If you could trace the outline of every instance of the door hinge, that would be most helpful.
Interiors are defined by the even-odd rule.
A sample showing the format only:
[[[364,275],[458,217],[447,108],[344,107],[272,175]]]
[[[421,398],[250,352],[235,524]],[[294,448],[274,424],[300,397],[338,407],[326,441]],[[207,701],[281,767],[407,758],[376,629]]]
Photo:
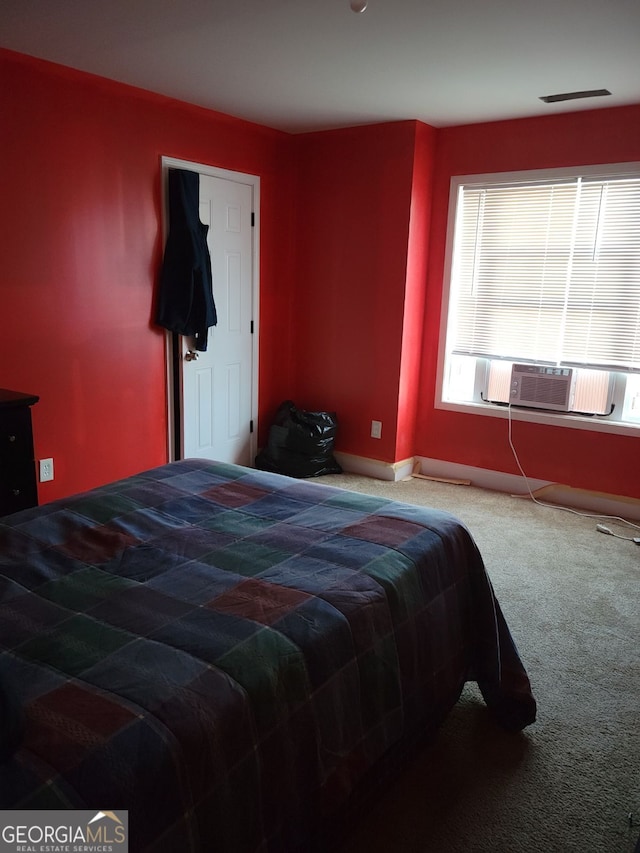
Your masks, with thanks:
[[[251,227],[255,227],[255,212],[252,211],[251,214]]]
[[[254,431],[254,422],[252,418],[250,421],[250,433],[253,433]]]
[[[254,322],[255,321],[251,320],[250,325],[250,333],[253,334],[254,334]]]

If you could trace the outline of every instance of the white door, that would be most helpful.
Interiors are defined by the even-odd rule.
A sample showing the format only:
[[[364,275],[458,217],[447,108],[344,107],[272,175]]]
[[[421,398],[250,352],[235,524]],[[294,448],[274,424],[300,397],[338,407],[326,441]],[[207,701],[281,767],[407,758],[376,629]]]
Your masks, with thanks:
[[[217,313],[217,325],[209,330],[207,351],[193,355],[193,339],[180,337],[181,457],[186,458],[198,457],[251,466],[255,453],[253,426],[254,377],[253,258],[252,216],[254,191],[251,184],[200,173],[200,220],[209,226],[208,243],[212,266],[213,292]]]

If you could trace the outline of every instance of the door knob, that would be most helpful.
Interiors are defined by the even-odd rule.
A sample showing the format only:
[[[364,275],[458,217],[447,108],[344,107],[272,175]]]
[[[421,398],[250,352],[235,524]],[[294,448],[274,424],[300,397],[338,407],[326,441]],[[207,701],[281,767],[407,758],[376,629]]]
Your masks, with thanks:
[[[197,360],[199,356],[199,353],[191,350],[190,350],[188,351],[187,351],[184,357],[185,361],[189,362]]]

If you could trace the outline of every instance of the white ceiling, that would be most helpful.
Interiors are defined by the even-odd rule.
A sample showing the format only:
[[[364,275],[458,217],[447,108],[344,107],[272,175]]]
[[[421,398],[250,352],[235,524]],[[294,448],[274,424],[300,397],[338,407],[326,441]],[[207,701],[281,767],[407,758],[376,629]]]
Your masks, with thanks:
[[[282,130],[295,132],[414,118],[436,127],[640,103],[640,0],[368,0],[368,8],[361,14],[352,13],[348,0],[0,0],[0,46],[77,68]],[[613,96],[544,105],[540,95],[606,88]]]

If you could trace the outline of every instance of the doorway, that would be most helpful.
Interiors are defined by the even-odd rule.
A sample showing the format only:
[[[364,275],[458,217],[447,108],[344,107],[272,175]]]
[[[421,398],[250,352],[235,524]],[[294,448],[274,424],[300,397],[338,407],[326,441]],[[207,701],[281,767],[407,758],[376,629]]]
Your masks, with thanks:
[[[162,158],[163,185],[166,189],[168,168],[188,169],[200,175],[200,220],[209,226],[207,240],[212,264],[213,292],[218,318],[217,325],[209,329],[207,351],[197,353],[192,339],[167,333],[167,363],[169,414],[169,459],[202,458],[251,466],[256,455],[258,381],[259,219],[259,177],[168,158]],[[165,191],[165,233],[167,229],[167,208]]]

